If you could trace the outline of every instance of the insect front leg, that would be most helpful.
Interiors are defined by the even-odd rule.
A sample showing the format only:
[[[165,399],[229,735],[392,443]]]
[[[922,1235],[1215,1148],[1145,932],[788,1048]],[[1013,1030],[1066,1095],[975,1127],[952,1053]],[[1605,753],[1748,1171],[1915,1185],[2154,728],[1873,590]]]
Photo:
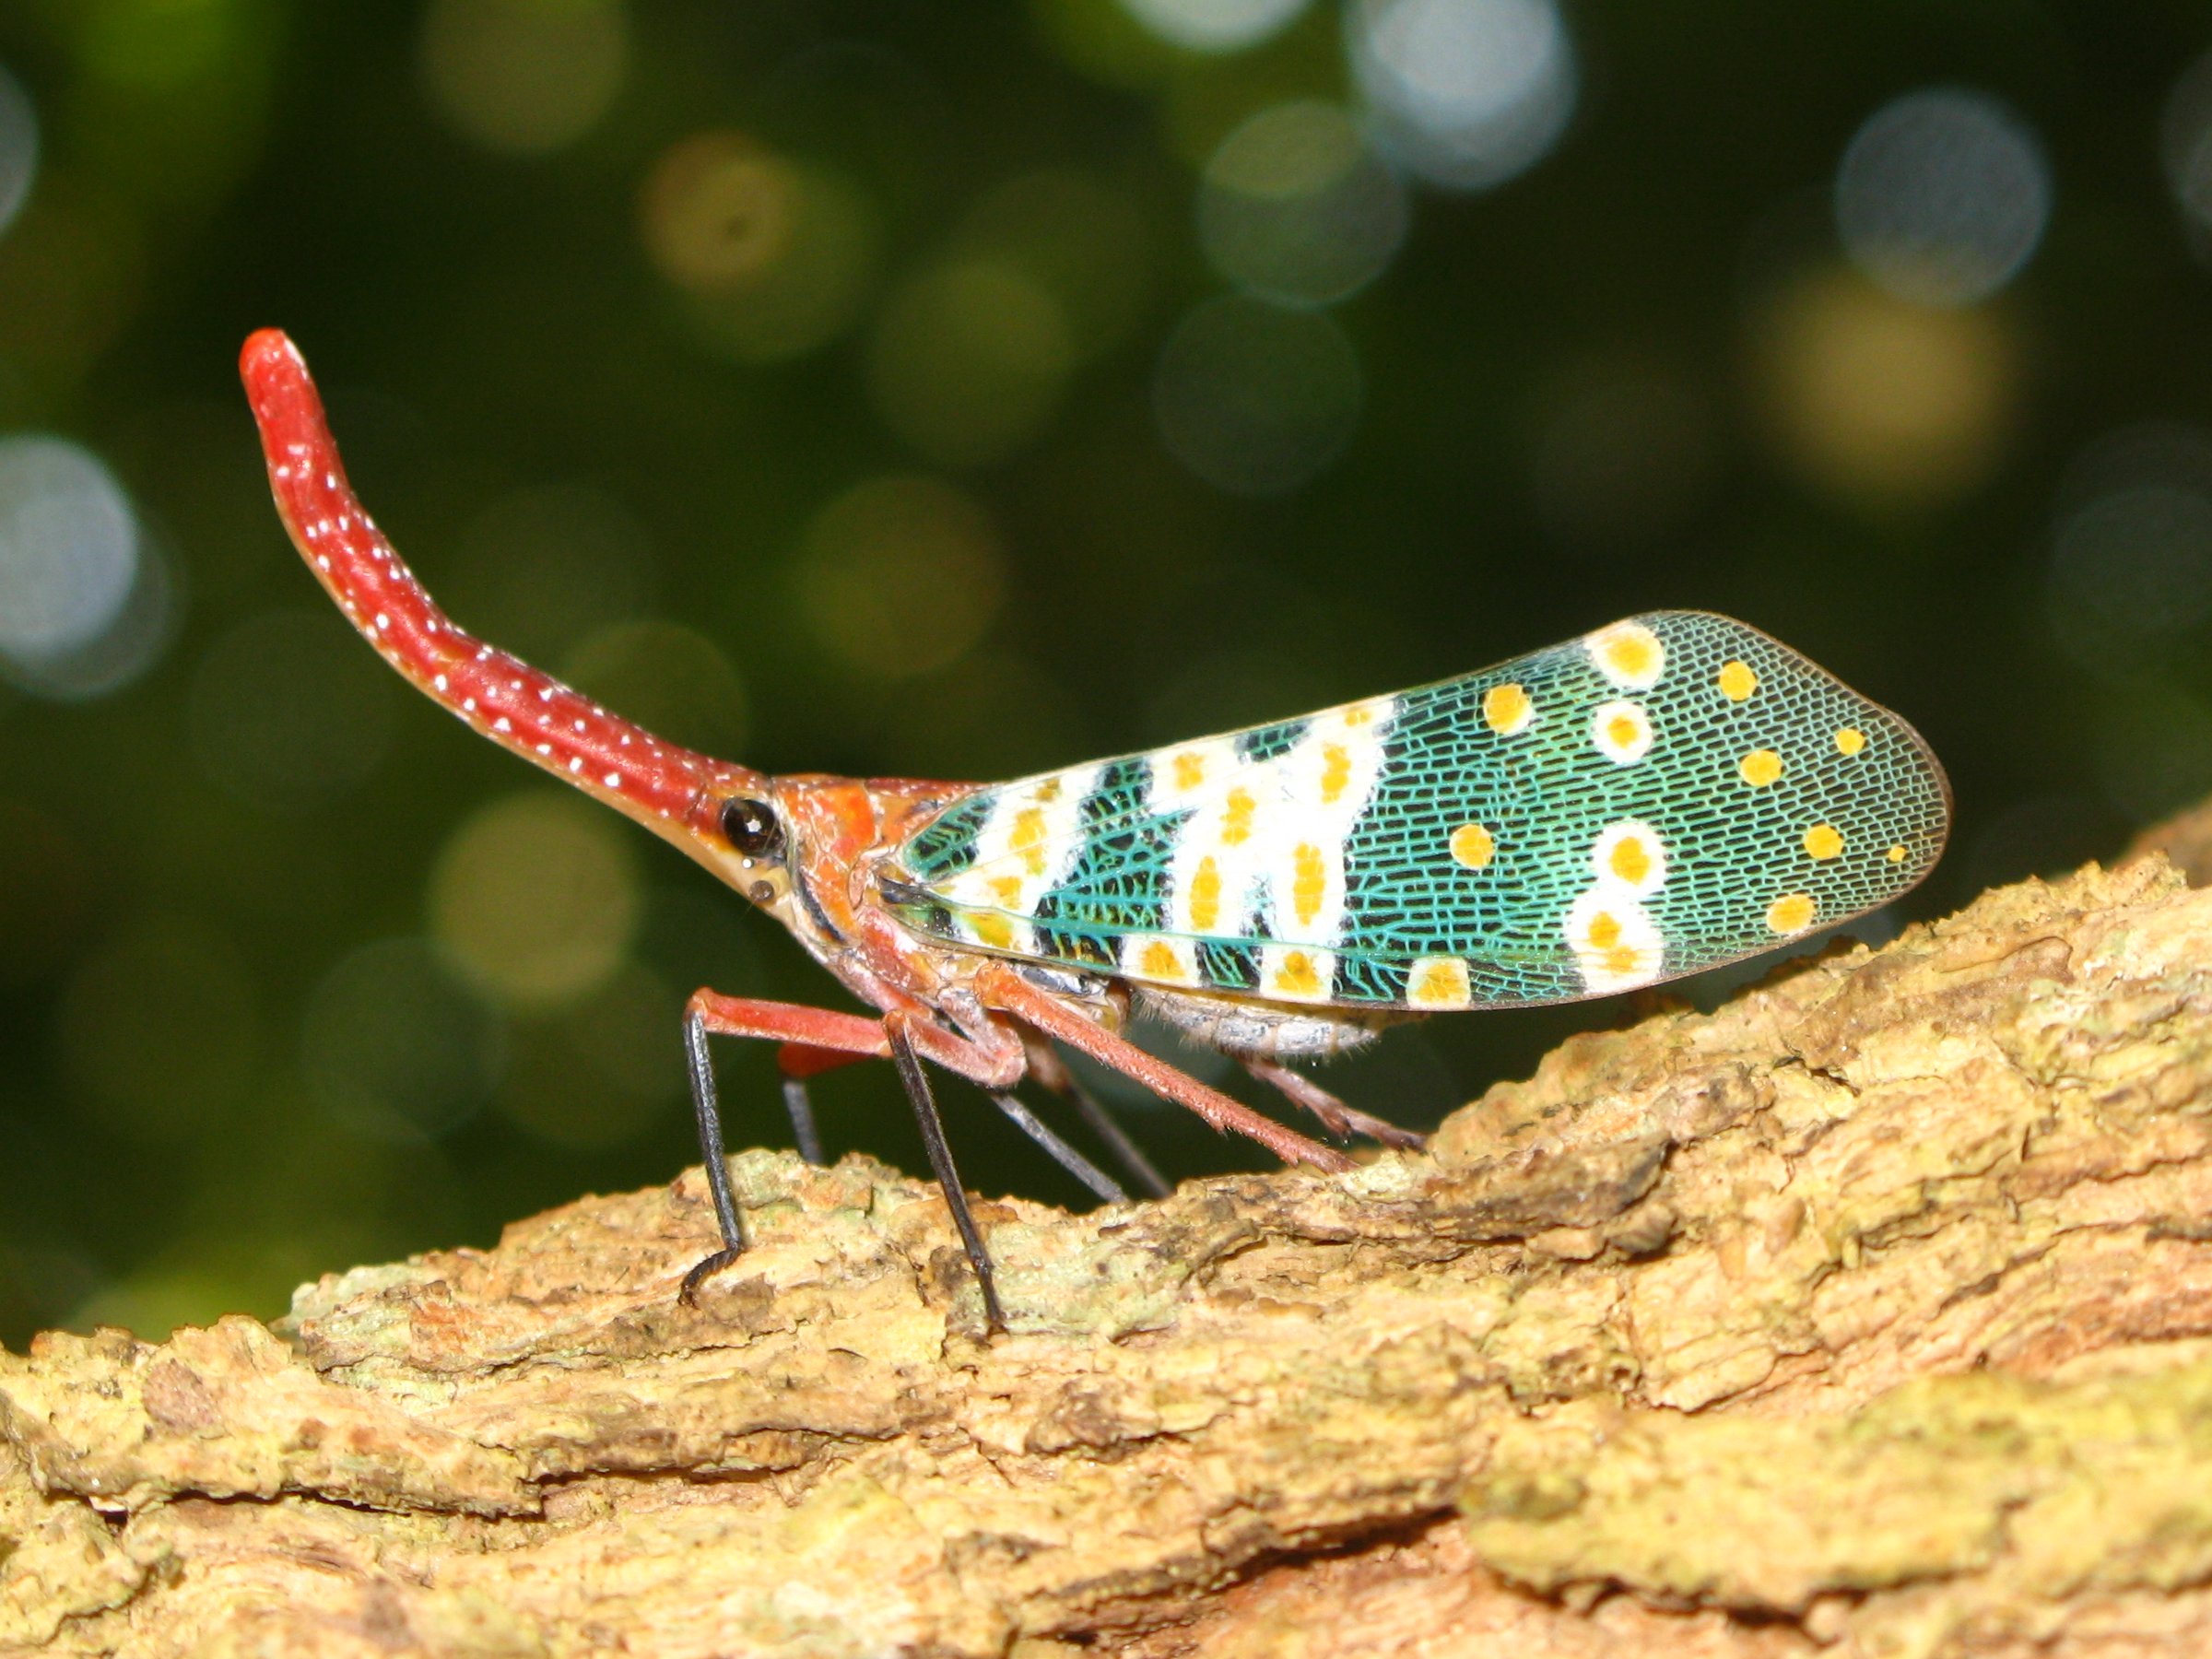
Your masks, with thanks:
[[[1300,1072],[1259,1057],[1238,1056],[1240,1064],[1254,1077],[1277,1089],[1293,1102],[1312,1113],[1333,1134],[1344,1138],[1357,1134],[1394,1147],[1418,1150],[1426,1147],[1426,1137],[1352,1107]]]
[[[786,1104],[791,1102],[790,1086],[795,1080],[805,1103],[805,1082],[790,1076],[794,1065],[818,1072],[830,1067],[800,1056],[836,1056],[835,1064],[889,1055],[891,1050],[880,1023],[865,1018],[776,1002],[733,998],[701,988],[688,1004],[684,1028],[688,1066],[704,1168],[724,1246],[703,1259],[685,1275],[677,1299],[687,1306],[696,1305],[697,1291],[706,1278],[738,1259],[747,1243],[727,1171],[715,1079],[707,1041],[710,1034],[780,1041],[779,1061],[786,1065]],[[810,1105],[806,1110],[807,1128],[812,1128]],[[818,1161],[818,1142],[809,1161]]]
[[[742,1255],[747,1242],[727,1171],[715,1083],[707,1044],[710,1034],[757,1038],[782,1042],[781,1063],[809,1076],[867,1057],[892,1059],[913,1105],[927,1150],[982,1289],[986,1314],[994,1330],[1005,1327],[988,1258],[958,1177],[920,1061],[924,1057],[991,1090],[1009,1090],[1024,1073],[1025,1058],[1019,1040],[993,1021],[973,1039],[947,1030],[925,1016],[897,1008],[877,1019],[771,1001],[735,998],[701,988],[688,1004],[685,1033],[702,1157],[724,1245],[686,1273],[677,1300],[693,1306],[700,1284]]]

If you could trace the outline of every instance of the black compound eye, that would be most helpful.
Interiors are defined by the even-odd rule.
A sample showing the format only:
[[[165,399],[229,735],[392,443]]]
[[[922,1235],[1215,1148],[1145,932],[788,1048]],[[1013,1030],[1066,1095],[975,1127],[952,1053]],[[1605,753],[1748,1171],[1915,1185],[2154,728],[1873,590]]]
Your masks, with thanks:
[[[747,797],[734,797],[725,802],[721,812],[721,829],[733,848],[747,857],[765,857],[779,850],[782,841],[782,829],[767,802]]]

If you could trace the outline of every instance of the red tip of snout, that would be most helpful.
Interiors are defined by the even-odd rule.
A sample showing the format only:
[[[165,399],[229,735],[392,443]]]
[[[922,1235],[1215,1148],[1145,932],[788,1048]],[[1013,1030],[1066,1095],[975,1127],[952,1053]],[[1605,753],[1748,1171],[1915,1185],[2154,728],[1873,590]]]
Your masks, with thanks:
[[[290,426],[300,415],[309,415],[319,426],[322,414],[320,401],[301,354],[287,335],[279,329],[268,328],[256,331],[246,339],[240,356],[240,372],[251,406],[266,437],[274,426]]]

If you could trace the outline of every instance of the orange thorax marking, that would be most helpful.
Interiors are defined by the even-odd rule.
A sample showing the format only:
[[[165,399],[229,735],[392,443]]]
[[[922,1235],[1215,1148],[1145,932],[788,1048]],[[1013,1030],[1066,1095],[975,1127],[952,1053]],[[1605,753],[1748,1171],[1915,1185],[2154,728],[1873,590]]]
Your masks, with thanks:
[[[823,776],[778,779],[775,784],[777,796],[793,823],[802,867],[796,872],[840,935],[849,937],[857,930],[850,895],[853,872],[864,854],[876,846],[885,828],[879,806],[887,808],[894,821],[906,816],[907,802],[893,794],[880,801],[868,786],[857,781]]]

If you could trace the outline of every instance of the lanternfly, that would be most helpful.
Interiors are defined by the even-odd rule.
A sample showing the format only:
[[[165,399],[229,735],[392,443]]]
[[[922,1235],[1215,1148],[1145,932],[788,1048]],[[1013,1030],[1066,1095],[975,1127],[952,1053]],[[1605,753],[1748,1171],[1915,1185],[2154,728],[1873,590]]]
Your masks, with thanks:
[[[1148,1192],[1159,1177],[1072,1079],[1056,1045],[1077,1051],[1295,1163],[1340,1171],[1351,1161],[1144,1052],[1121,1034],[1134,1006],[1236,1060],[1332,1130],[1414,1146],[1418,1138],[1351,1109],[1290,1065],[1369,1043],[1382,1028],[1434,1012],[1559,1002],[1645,986],[1754,954],[1897,898],[1933,867],[1948,830],[1949,796],[1942,769],[1913,729],[1756,629],[1710,613],[1655,612],[1479,673],[1259,727],[994,785],[763,774],[665,743],[448,621],[352,496],[302,359],[284,335],[264,330],[247,341],[241,362],[281,517],[306,560],[356,626],[398,671],[470,725],[660,833],[789,928],[873,1017],[696,992],[684,1016],[692,1091],[723,1245],[685,1276],[684,1300],[746,1247],[722,1146],[709,1035],[774,1041],[801,1153],[819,1159],[806,1079],[859,1058],[891,1059],[910,1097],[994,1327],[1005,1324],[989,1259],[944,1139],[924,1064],[969,1078],[1102,1197],[1122,1188],[1032,1115],[1010,1092],[1027,1076],[1071,1101]]]

